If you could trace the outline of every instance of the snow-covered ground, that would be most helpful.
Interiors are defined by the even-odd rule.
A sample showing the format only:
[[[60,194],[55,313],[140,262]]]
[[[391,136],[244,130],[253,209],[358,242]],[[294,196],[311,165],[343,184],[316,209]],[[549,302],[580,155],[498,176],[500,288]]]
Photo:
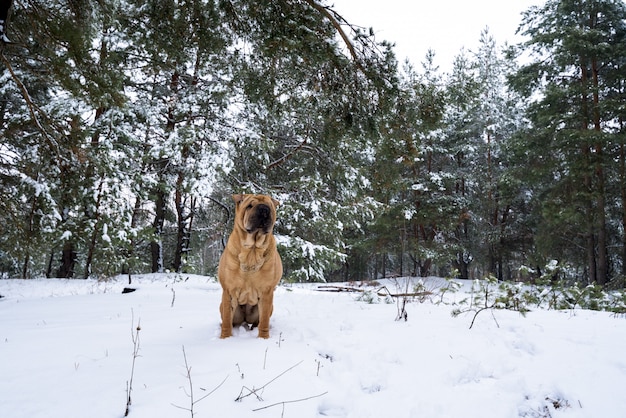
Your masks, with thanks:
[[[134,342],[138,334],[138,355],[135,361],[129,418],[191,417],[190,382],[193,387],[194,417],[466,417],[586,417],[621,418],[626,416],[626,319],[603,312],[537,310],[524,317],[515,312],[505,311],[489,312],[480,313],[472,330],[468,329],[473,314],[451,317],[452,306],[415,302],[407,306],[408,321],[394,321],[397,314],[396,304],[357,302],[355,294],[318,292],[315,285],[281,286],[277,290],[269,340],[256,339],[256,331],[236,330],[234,337],[220,341],[218,308],[221,289],[214,279],[199,276],[149,275],[134,278],[135,293],[121,294],[127,279],[119,278],[110,282],[53,280],[0,280],[0,389],[0,415],[13,418],[123,417],[126,407],[127,386],[131,376]],[[186,375],[185,356],[191,379]]]

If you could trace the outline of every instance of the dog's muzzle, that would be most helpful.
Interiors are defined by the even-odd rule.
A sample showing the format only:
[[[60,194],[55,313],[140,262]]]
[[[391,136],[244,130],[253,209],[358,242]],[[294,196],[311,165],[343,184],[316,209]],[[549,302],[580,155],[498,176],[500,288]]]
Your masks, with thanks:
[[[248,224],[247,232],[251,233],[257,230],[261,230],[265,233],[269,232],[272,226],[271,210],[269,206],[264,204],[258,204],[254,209],[254,213],[250,217]]]

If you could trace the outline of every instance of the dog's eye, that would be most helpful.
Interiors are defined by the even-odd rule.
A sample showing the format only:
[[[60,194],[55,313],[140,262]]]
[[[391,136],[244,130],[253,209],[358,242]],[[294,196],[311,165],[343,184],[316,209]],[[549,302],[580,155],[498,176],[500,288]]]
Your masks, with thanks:
[[[250,204],[246,207],[246,209],[250,209],[254,207],[252,206],[254,205]]]

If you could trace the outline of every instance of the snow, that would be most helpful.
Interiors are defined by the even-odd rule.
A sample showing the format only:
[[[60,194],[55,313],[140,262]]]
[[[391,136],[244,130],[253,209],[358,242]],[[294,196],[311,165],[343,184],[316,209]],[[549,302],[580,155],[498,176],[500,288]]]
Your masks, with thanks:
[[[355,294],[319,292],[316,284],[280,286],[276,292],[269,340],[257,339],[256,331],[236,330],[233,338],[219,340],[219,306],[221,290],[213,278],[171,274],[135,276],[130,287],[126,276],[102,283],[94,280],[0,280],[0,318],[0,403],[3,417],[122,417],[124,413],[133,357],[133,335],[138,335],[139,347],[134,370],[129,417],[190,417],[190,389],[183,349],[190,369],[195,417],[250,417],[554,417],[624,417],[626,399],[622,394],[626,381],[626,319],[605,312],[535,310],[524,317],[513,311],[499,311],[479,314],[472,330],[468,329],[473,313],[452,318],[451,305],[413,302],[407,305],[408,321],[396,322],[397,304],[359,302]],[[436,288],[438,279],[425,280],[425,288]],[[122,295],[124,286],[138,289]]]

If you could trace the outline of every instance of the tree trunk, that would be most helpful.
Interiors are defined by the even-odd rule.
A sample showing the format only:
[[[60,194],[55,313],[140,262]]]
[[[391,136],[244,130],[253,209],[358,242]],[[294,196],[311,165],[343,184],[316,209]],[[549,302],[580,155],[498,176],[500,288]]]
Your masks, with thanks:
[[[75,266],[77,255],[73,244],[70,240],[65,242],[62,253],[61,265],[57,271],[57,278],[73,278]]]
[[[386,265],[387,253],[383,253],[382,264],[382,278],[386,278]]]
[[[464,279],[469,279],[469,262],[466,261],[466,249],[464,243],[469,243],[469,224],[471,217],[468,212],[468,207],[463,207],[459,219],[459,223],[456,229],[456,235],[461,248],[457,253],[457,262],[455,267],[458,269],[459,278]],[[466,184],[465,177],[461,176],[460,180],[456,183],[456,191],[461,197],[464,201],[466,197]],[[462,161],[460,153],[457,157],[457,163],[458,169],[462,169]]]
[[[597,273],[596,244],[596,238],[595,236],[596,228],[594,220],[594,211],[592,199],[592,179],[590,175],[584,173],[583,182],[585,188],[585,192],[588,196],[585,209],[585,214],[586,226],[581,227],[586,230],[584,234],[585,238],[586,251],[588,275],[589,275],[589,283],[596,283],[598,278]],[[582,152],[587,163],[589,159],[589,149],[585,148]]]
[[[163,272],[163,248],[162,237],[166,211],[166,198],[165,185],[161,183],[165,180],[161,180],[160,184],[157,187],[155,201],[155,217],[153,223],[153,232],[154,236],[151,243],[152,273]]]
[[[173,267],[176,272],[180,272],[182,269],[186,258],[189,252],[189,247],[193,214],[195,203],[195,199],[191,198],[191,205],[188,215],[185,210],[186,201],[183,197],[183,191],[179,188],[183,185],[178,185],[176,192],[175,201],[177,213],[177,242],[174,259]]]
[[[137,244],[134,236],[130,241],[129,247],[126,255],[126,259],[124,265],[123,263],[121,274],[131,274],[131,261],[134,256],[135,252],[135,248]],[[138,194],[135,198],[135,203],[133,209],[130,226],[132,231],[135,231],[138,224],[142,201]]]
[[[470,264],[465,261],[465,255],[463,252],[459,252],[457,256],[457,264],[458,274],[460,279],[469,279],[469,265]]]
[[[186,224],[185,205],[183,197],[182,182],[184,177],[182,173],[179,173],[175,193],[175,205],[177,216],[177,239],[173,264],[173,270],[180,273],[183,262],[184,243],[186,232]]]
[[[596,226],[593,195],[594,190],[593,177],[589,172],[593,166],[591,151],[591,144],[585,141],[582,145],[581,153],[583,157],[584,167],[583,176],[583,182],[585,189],[585,195],[586,220],[587,224],[585,233],[587,265],[590,283],[597,283],[598,279],[597,261],[596,254]],[[589,78],[588,61],[587,57],[581,55],[579,58],[580,62],[581,80],[581,135],[587,138],[591,117],[591,113],[589,107]]]
[[[597,280],[598,284],[604,286],[608,281],[608,265],[607,234],[606,221],[605,198],[605,186],[603,154],[601,125],[599,95],[598,62],[593,58],[591,68],[592,68],[593,96],[593,116],[594,130],[596,134],[595,145],[595,174],[597,183],[596,192],[597,230]],[[595,16],[592,16],[592,27],[595,26]]]
[[[587,227],[586,238],[587,266],[589,275],[589,283],[597,283],[597,271],[595,249],[595,242],[593,222],[589,222]],[[591,209],[589,206],[587,209],[588,218],[591,218]]]
[[[35,216],[39,208],[37,202],[37,196],[33,196],[29,216],[27,227],[24,238],[26,250],[24,256],[24,261],[21,275],[22,279],[27,279],[29,275],[29,271],[31,242],[33,238],[35,231]]]
[[[620,176],[622,187],[621,186],[622,202],[622,275],[626,278],[626,150],[624,144],[620,144]],[[624,129],[622,126],[622,132]]]
[[[169,158],[163,158],[157,162],[159,177],[159,182],[155,194],[155,218],[153,224],[154,238],[151,244],[152,266],[152,272],[162,272],[164,264],[163,258],[163,233],[166,210],[167,194],[166,175],[170,162]],[[174,71],[170,81],[170,87],[171,95],[168,105],[167,121],[165,131],[169,133],[174,132],[176,125],[176,121],[174,112],[176,106],[180,75],[178,71]]]
[[[497,276],[498,280],[502,281],[506,280],[504,273],[504,256],[506,248],[505,249],[506,244],[505,235],[511,209],[511,205],[509,203],[504,209],[501,216],[499,220],[499,225],[498,234],[499,232],[497,255]],[[496,198],[496,207],[499,207],[499,198]]]
[[[102,197],[102,191],[104,182],[104,178],[101,178],[98,188],[97,192],[98,192],[95,205],[95,212],[93,216],[94,225],[86,260],[85,265],[84,278],[88,279],[91,272],[91,264],[92,264],[98,237],[101,231],[100,216],[100,208]]]
[[[50,252],[50,255],[48,261],[46,272],[46,278],[52,278],[52,273],[54,261],[54,255],[56,251],[56,249],[52,249]]]
[[[378,278],[378,261],[379,255],[377,252],[374,256],[374,273],[372,278],[373,280],[377,280]]]
[[[173,267],[174,271],[179,272],[181,271],[186,256],[189,250],[189,245],[190,227],[187,221],[191,216],[192,210],[188,215],[185,209],[187,199],[185,189],[185,180],[186,162],[189,156],[190,150],[188,145],[184,145],[181,151],[181,167],[179,167],[175,191],[175,205],[177,216],[177,240],[174,257]],[[193,198],[192,205],[193,207]]]
[[[29,264],[30,260],[30,255],[28,251],[28,249],[25,255],[23,265],[21,278],[23,279],[27,279],[28,277]]]

